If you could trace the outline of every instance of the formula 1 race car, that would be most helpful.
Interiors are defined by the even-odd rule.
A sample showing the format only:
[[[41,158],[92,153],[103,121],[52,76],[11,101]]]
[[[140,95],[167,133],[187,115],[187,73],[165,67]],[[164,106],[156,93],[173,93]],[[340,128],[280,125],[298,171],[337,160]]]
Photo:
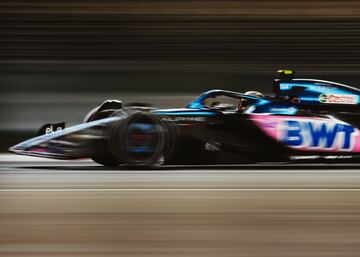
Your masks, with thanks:
[[[10,148],[13,153],[62,159],[91,158],[97,163],[107,166],[129,165],[134,166],[154,166],[162,164],[232,164],[270,162],[294,162],[301,161],[322,162],[337,161],[358,162],[360,155],[360,89],[328,81],[308,79],[294,79],[292,70],[282,70],[274,81],[274,96],[267,96],[255,91],[243,93],[221,90],[213,90],[205,92],[184,108],[178,109],[157,109],[144,104],[123,105],[121,101],[109,100],[97,107],[88,114],[83,124],[64,129],[64,123],[47,124],[40,129],[41,135],[18,144]]]

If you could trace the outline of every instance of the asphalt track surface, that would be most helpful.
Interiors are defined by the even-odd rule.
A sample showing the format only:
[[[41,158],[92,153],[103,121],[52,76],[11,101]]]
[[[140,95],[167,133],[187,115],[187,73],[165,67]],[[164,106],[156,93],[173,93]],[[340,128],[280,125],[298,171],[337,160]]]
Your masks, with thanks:
[[[212,257],[233,256],[255,257],[270,256],[320,256],[333,257],[360,256],[360,167],[346,165],[290,166],[281,164],[270,166],[266,164],[255,166],[182,167],[178,166],[149,170],[119,168],[115,169],[102,168],[88,160],[66,162],[11,155],[0,155],[0,256],[208,256]]]

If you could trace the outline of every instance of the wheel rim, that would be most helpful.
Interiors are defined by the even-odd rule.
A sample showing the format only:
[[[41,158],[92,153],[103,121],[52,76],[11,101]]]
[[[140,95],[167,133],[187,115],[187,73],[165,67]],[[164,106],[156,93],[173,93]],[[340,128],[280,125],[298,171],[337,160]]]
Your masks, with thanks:
[[[139,163],[146,162],[155,158],[157,158],[162,149],[163,145],[162,129],[159,123],[155,120],[151,118],[147,117],[139,117],[141,118],[134,119],[129,125],[124,135],[123,142],[119,142],[123,145],[124,152],[127,158],[132,162]]]

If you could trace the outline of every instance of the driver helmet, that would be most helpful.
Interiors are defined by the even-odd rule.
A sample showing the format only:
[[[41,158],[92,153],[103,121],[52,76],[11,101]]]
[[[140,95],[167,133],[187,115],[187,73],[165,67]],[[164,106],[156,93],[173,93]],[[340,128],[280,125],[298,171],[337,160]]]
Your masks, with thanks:
[[[254,96],[258,98],[265,98],[264,94],[261,93],[257,91],[248,91],[243,94],[245,95],[249,95]]]
[[[242,112],[246,110],[250,105],[250,103],[248,99],[241,99],[239,103],[238,110]],[[253,96],[259,98],[265,98],[265,96],[261,93],[257,91],[248,91],[244,93],[244,95],[248,95]]]

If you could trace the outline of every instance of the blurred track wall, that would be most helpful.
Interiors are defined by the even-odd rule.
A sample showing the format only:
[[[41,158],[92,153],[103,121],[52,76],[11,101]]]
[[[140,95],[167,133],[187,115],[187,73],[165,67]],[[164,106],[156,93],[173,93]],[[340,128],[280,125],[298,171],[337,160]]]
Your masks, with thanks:
[[[0,83],[3,91],[53,91],[134,91],[138,92],[169,91],[173,92],[198,91],[213,87],[222,87],[239,90],[255,87],[269,92],[274,70],[282,67],[295,69],[305,76],[319,76],[326,79],[336,79],[357,85],[360,81],[359,75],[360,59],[360,2],[352,0],[346,2],[324,0],[306,1],[221,1],[217,0],[197,1],[94,1],[90,0],[36,1],[5,0],[0,3],[1,28],[0,33]]]

